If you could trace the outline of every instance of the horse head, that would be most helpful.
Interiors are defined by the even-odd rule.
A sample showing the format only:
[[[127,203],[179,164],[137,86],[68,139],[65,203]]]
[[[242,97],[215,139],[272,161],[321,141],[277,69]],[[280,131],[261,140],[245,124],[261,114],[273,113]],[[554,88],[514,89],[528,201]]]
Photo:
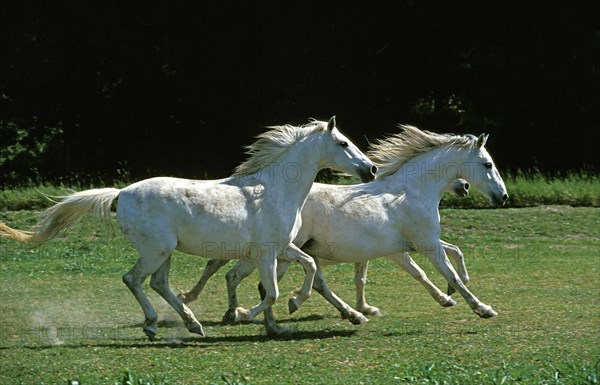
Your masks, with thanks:
[[[463,176],[485,196],[494,204],[499,206],[503,205],[508,199],[507,191],[504,183],[497,169],[491,156],[485,148],[489,135],[487,134],[481,134],[476,140],[475,144],[472,148],[469,155],[469,159],[465,164],[467,170]]]

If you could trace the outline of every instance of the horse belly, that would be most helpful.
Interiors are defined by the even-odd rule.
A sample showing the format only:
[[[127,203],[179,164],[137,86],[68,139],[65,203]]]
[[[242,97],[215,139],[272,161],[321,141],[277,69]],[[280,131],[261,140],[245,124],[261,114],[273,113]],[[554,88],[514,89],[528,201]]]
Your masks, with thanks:
[[[387,256],[409,250],[409,245],[403,242],[399,237],[393,236],[369,236],[365,237],[351,236],[349,234],[329,233],[328,236],[315,237],[308,243],[306,248],[302,248],[311,256],[333,261],[354,263]]]
[[[317,210],[312,206],[310,211],[302,212],[303,225],[296,240],[303,242],[309,240],[307,247],[313,250],[306,250],[310,255],[326,259],[344,262],[359,262],[384,256],[403,247],[402,240],[387,223],[386,218],[380,215],[350,215],[342,210],[334,211],[323,209]]]
[[[178,237],[177,250],[191,254],[214,259],[238,259],[254,254],[253,242],[256,238],[255,229],[253,225],[252,215],[238,205],[222,205],[218,208],[213,207],[203,207],[191,215],[188,215],[177,223],[176,230]]]

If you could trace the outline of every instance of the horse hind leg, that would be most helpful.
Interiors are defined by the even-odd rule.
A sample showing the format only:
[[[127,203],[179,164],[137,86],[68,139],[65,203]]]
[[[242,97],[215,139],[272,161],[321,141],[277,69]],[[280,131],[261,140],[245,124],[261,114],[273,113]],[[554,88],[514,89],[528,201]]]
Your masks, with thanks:
[[[366,262],[355,263],[355,275],[356,297],[356,309],[360,312],[365,315],[382,316],[381,311],[376,307],[369,305],[366,301],[365,293],[365,289],[367,281],[368,261],[364,261]]]
[[[130,290],[140,305],[145,315],[145,320],[143,330],[150,340],[153,341],[157,333],[158,325],[158,317],[156,312],[144,292],[142,286],[143,283],[150,274],[158,267],[158,263],[149,260],[143,257],[141,253],[137,262],[122,278],[123,281]]]
[[[329,289],[326,283],[317,259],[317,270],[313,284],[313,288],[339,311],[343,319],[347,319],[352,323],[356,325],[368,322],[368,319],[360,312],[354,309],[345,302]]]
[[[205,336],[205,334],[201,324],[195,317],[191,310],[177,297],[169,287],[168,282],[168,275],[170,270],[171,260],[170,254],[169,256],[152,275],[150,283],[151,287],[169,303],[180,316],[183,320],[186,327],[191,333],[199,334],[201,336]]]
[[[190,290],[186,292],[183,291],[178,294],[178,298],[185,304],[187,304],[197,299],[209,279],[222,267],[230,261],[228,260],[224,260],[210,259],[207,263],[203,272],[199,280],[194,287]]]

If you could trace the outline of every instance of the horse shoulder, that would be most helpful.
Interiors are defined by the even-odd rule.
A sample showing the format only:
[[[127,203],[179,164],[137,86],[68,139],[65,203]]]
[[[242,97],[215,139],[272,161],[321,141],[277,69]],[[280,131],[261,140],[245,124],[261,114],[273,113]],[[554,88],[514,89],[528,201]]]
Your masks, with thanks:
[[[441,231],[439,217],[437,214],[437,210],[429,208],[424,208],[416,205],[405,208],[403,220],[404,225],[403,230],[406,237],[413,242],[423,243],[427,243],[431,241],[436,241],[439,239]]]

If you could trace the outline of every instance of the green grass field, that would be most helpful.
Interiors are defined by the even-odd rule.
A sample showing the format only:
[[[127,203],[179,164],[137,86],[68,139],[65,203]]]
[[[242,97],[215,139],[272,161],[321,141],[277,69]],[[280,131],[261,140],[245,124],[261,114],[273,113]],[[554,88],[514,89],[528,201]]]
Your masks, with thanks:
[[[161,317],[157,342],[148,342],[141,328],[143,313],[120,277],[135,263],[135,253],[117,231],[106,230],[87,220],[73,229],[65,237],[37,247],[0,239],[0,384],[65,384],[74,379],[81,384],[488,384],[586,384],[599,382],[600,352],[600,208],[557,206],[540,206],[531,208],[487,210],[444,209],[442,215],[444,238],[462,247],[471,277],[470,290],[500,313],[493,319],[479,319],[460,297],[455,308],[440,308],[418,283],[387,260],[372,261],[367,289],[368,301],[386,313],[381,318],[371,317],[369,323],[356,326],[339,318],[338,312],[315,293],[294,316],[287,315],[287,297],[302,282],[302,268],[294,266],[281,284],[281,297],[274,309],[279,322],[294,329],[290,338],[274,339],[266,337],[261,323],[227,326],[219,322],[226,308],[225,268],[208,284],[202,297],[190,306],[207,331],[205,339],[189,334],[174,311],[148,287],[144,286]],[[174,257],[170,286],[176,291],[192,287],[206,260],[179,253]],[[354,305],[353,265],[326,266],[325,275],[331,288]],[[2,211],[0,220],[20,229],[35,222],[34,211]],[[240,302],[247,307],[259,303],[255,273],[240,286]],[[415,254],[414,258],[441,289],[447,286],[428,261]]]

